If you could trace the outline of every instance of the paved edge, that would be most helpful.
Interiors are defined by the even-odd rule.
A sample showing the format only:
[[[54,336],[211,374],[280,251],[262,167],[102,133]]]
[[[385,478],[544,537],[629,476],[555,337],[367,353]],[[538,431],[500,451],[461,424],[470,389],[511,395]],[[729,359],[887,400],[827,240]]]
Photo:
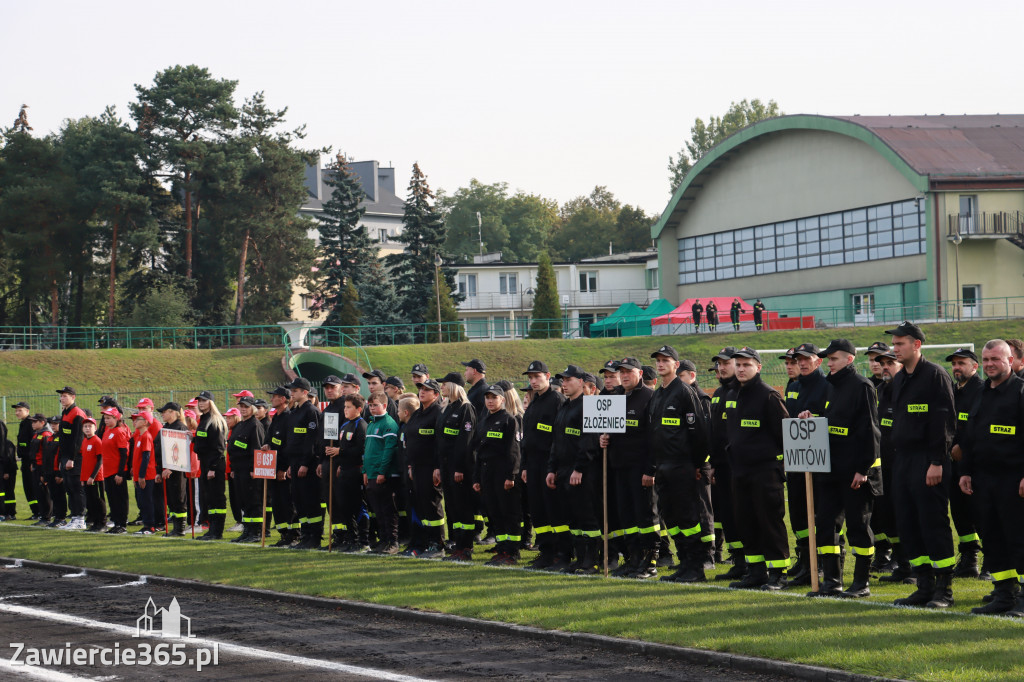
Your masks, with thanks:
[[[542,641],[590,646],[629,655],[640,655],[732,669],[750,673],[785,674],[799,679],[820,682],[879,682],[891,679],[848,672],[824,667],[770,659],[593,634],[551,630],[442,613],[416,610],[401,607],[219,584],[146,574],[146,583],[168,586],[179,586],[195,590],[230,595],[240,595],[268,600],[335,610],[341,608],[353,613],[387,616],[417,623],[434,623],[465,628],[480,632],[519,636]],[[88,576],[130,581],[139,579],[141,574],[50,563],[0,556],[0,561],[10,565],[20,562],[22,567],[58,572],[73,570],[85,571]]]

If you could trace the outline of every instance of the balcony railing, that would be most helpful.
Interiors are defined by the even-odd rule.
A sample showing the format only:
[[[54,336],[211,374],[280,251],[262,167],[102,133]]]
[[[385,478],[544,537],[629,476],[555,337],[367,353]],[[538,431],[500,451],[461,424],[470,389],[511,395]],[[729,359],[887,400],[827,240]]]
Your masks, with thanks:
[[[958,234],[962,237],[979,236],[1024,236],[1024,212],[1016,211],[1012,212],[983,212],[975,214],[948,214],[947,219],[947,235],[952,237]]]
[[[616,307],[629,301],[644,306],[651,301],[652,297],[647,289],[609,289],[590,292],[570,291],[558,291],[559,306],[571,308],[593,308]],[[516,293],[505,294],[492,292],[479,292],[475,295],[468,295],[458,307],[460,311],[501,310],[533,310],[534,294]],[[568,304],[563,303],[563,296],[568,296]]]

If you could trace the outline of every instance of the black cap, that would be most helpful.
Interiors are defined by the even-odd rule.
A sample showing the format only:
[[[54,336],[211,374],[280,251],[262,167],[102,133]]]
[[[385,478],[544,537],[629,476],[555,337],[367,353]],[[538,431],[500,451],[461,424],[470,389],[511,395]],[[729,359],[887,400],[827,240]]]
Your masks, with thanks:
[[[388,376],[384,381],[385,385],[390,385],[400,389],[404,389],[404,383],[399,377],[395,376]]]
[[[486,368],[484,363],[478,359],[474,358],[467,362],[459,363],[466,367],[471,367],[481,373],[486,373]]]
[[[890,348],[885,342],[876,341],[869,346],[866,350],[866,354],[869,356],[874,353],[881,354],[885,354],[890,352]]]
[[[12,408],[21,408],[30,409],[30,405],[23,401],[19,401],[19,402],[14,404]]]
[[[974,351],[967,348],[962,347],[957,349],[944,359],[948,362],[958,357],[963,358],[968,358],[978,363],[978,359]]]
[[[297,376],[293,380],[290,384],[286,385],[286,388],[293,389],[302,389],[310,391],[312,387],[310,382],[306,378]]]
[[[44,414],[40,413],[36,413],[31,416],[30,420],[33,422],[41,421],[46,422],[48,418]]]
[[[419,388],[426,388],[431,390],[439,394],[441,390],[437,381],[433,379],[429,379],[423,382],[419,382],[415,385]]]
[[[626,357],[621,360],[614,363],[617,370],[622,369],[642,369],[643,367],[642,363],[637,358],[631,357]]]
[[[619,362],[615,360],[608,360],[603,366],[599,373],[610,372],[617,372],[619,367]]]
[[[270,391],[266,391],[267,395],[286,397],[290,397],[289,391],[286,387],[282,386],[277,386],[274,390]]]
[[[735,358],[739,357],[752,359],[761,364],[761,358],[758,352],[754,349],[744,346],[735,351],[732,357]]]
[[[359,377],[352,373],[348,373],[341,377],[341,384],[348,384],[357,386],[361,386],[361,383]]]
[[[182,408],[179,403],[173,402],[168,402],[157,411],[162,412],[169,410],[174,410],[180,412]]]
[[[798,356],[801,355],[809,357],[820,357],[820,348],[812,343],[802,343],[794,349],[794,356]]]
[[[207,390],[203,390],[196,397],[197,400],[204,400],[213,401],[214,397],[213,393]]]
[[[557,375],[560,378],[567,377],[583,379],[585,378],[586,374],[582,369],[575,365],[569,364],[568,367]]]
[[[680,371],[692,371],[696,372],[696,365],[691,361],[687,359],[682,359],[677,370],[677,374]]]
[[[585,383],[589,383],[600,388],[602,387],[602,384],[595,375],[588,372],[586,372],[582,378]]]
[[[61,418],[62,417],[55,415],[48,418],[47,421],[52,424],[57,424],[61,422]]]
[[[908,321],[905,321],[895,329],[887,330],[884,333],[894,336],[908,336],[923,341],[925,340],[925,335],[919,326]]]
[[[732,358],[732,354],[736,351],[736,347],[728,346],[721,349],[716,355],[712,357],[711,361],[714,362],[720,360],[727,360]]]
[[[450,372],[440,379],[439,383],[452,383],[464,387],[465,385],[465,380],[462,374],[458,372]]]
[[[514,386],[510,381],[504,379],[497,382],[497,385],[503,389],[503,390],[508,391],[513,390]]]
[[[382,370],[378,369],[373,370],[362,374],[363,378],[368,380],[373,377],[377,377],[383,384],[386,380],[386,376]]]
[[[342,379],[337,376],[332,374],[333,375],[329,375],[322,380],[322,385],[339,385],[339,386],[343,383]]]
[[[268,402],[264,399],[260,398],[254,398],[254,403],[256,407],[269,408],[270,406]]]
[[[844,351],[852,355],[856,355],[856,348],[852,342],[847,339],[832,339],[827,348],[819,352],[818,356],[823,358],[827,357],[833,353],[839,351]]]
[[[795,360],[795,348],[790,348],[782,355],[778,356],[778,359],[789,360]]]
[[[66,386],[61,389],[57,389],[55,393],[62,394],[67,394],[76,395],[76,391],[72,388],[68,386]]]
[[[713,373],[717,371],[717,362],[715,366],[710,367],[707,371],[710,373]]]
[[[531,362],[529,366],[525,372],[523,372],[524,375],[532,373],[549,373],[548,367],[544,361],[536,360]]]
[[[491,394],[500,396],[504,397],[505,389],[498,384],[493,384],[488,386],[485,390],[485,394]]]
[[[652,353],[650,357],[654,358],[660,355],[672,358],[674,360],[679,361],[679,354],[672,346],[664,345],[657,350]]]
[[[412,367],[411,374],[418,374],[425,375],[430,374],[425,364],[421,363],[417,363]]]
[[[562,380],[561,375],[556,375],[550,380],[549,385],[558,388],[562,386]]]
[[[642,374],[643,372],[642,381],[652,381],[657,379],[657,374],[655,369],[653,366],[644,365],[642,368]]]
[[[248,396],[243,396],[238,399],[238,403],[241,404],[246,405],[250,407],[255,407],[256,403],[256,398]]]

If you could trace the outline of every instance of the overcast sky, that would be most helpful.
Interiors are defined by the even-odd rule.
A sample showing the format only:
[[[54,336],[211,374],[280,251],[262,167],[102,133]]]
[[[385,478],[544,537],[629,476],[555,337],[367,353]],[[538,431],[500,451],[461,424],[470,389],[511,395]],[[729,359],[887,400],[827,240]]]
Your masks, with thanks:
[[[734,0],[730,2],[511,2],[264,2],[65,2],[0,0],[0,126],[10,126],[24,102],[36,135],[57,130],[64,119],[98,114],[110,103],[126,118],[136,84],[150,84],[156,72],[177,63],[207,66],[216,77],[238,80],[238,99],[262,89],[272,107],[289,106],[289,123],[307,125],[309,147],[331,146],[358,160],[376,159],[396,167],[402,197],[413,161],[418,161],[434,189],[454,190],[475,178],[563,201],[605,184],[620,200],[660,214],[669,199],[666,162],[683,145],[695,118],[723,114],[733,100],[776,99],[785,113],[856,114],[1024,113],[1019,31],[1024,22],[1024,2],[999,2],[781,2]]]

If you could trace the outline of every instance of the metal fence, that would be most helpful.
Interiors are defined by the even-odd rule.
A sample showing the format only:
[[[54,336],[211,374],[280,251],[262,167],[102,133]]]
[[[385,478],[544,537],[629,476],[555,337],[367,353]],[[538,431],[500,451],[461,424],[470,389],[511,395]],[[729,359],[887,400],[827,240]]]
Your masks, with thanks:
[[[136,327],[0,326],[0,350],[107,349],[171,349],[176,348],[199,349],[219,349],[237,347],[252,347],[281,346],[284,329],[279,325],[252,325],[248,326],[219,326],[184,328]]]

